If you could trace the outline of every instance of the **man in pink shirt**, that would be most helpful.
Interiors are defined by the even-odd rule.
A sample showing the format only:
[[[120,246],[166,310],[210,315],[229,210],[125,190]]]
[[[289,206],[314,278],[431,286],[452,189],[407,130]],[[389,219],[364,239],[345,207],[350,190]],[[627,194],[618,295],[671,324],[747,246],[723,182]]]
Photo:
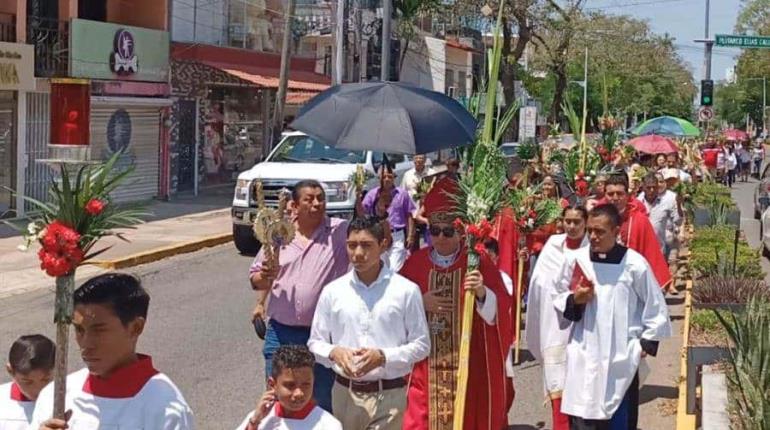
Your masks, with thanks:
[[[346,247],[348,221],[330,218],[326,214],[326,203],[324,190],[319,182],[312,180],[304,180],[297,183],[292,192],[292,206],[296,217],[294,221],[295,233],[294,240],[281,248],[278,261],[266,260],[261,250],[250,268],[251,287],[259,292],[268,292],[269,300],[267,315],[269,319],[263,350],[265,361],[265,375],[271,375],[273,353],[282,345],[307,345],[316,305],[323,287],[333,280],[348,272],[349,262]],[[315,378],[314,397],[322,408],[331,412],[331,390],[334,380],[334,373],[329,369],[316,363],[314,370]]]

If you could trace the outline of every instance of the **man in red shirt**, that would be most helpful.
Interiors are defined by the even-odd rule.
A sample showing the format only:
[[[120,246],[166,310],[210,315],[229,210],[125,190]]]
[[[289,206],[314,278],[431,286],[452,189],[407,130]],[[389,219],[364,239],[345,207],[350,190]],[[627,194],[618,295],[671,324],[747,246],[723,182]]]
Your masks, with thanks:
[[[702,149],[702,155],[705,165],[712,177],[714,176],[717,168],[718,159],[719,153],[721,150],[716,144],[712,138],[709,138],[706,143],[705,148]]]

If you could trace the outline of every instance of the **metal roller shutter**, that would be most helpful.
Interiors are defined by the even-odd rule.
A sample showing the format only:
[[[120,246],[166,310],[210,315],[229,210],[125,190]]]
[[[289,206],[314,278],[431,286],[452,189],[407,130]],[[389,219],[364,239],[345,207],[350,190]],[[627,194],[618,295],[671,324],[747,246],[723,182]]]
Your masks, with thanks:
[[[128,152],[118,161],[118,168],[127,168],[134,165],[134,172],[128,176],[120,187],[113,192],[112,196],[115,201],[122,202],[145,200],[157,197],[159,186],[159,156],[160,152],[159,141],[160,111],[157,106],[122,106],[101,101],[96,103],[92,101],[91,110],[91,157],[99,159],[107,159],[124,147]]]

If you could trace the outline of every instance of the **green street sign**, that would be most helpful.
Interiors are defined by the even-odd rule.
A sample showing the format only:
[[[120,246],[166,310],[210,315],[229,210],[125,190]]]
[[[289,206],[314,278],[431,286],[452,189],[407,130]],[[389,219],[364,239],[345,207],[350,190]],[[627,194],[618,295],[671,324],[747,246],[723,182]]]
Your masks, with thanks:
[[[726,47],[757,48],[766,48],[770,49],[770,37],[766,36],[727,35],[718,34],[715,39],[716,45]]]

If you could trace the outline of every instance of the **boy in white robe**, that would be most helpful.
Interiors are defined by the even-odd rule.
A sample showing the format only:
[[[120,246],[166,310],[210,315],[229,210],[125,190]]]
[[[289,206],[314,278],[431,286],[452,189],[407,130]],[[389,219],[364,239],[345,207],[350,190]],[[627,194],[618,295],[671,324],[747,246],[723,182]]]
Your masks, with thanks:
[[[13,343],[10,349],[6,369],[13,381],[0,386],[0,430],[26,430],[32,418],[36,400],[42,389],[53,379],[53,369],[55,361],[55,344],[45,336],[37,334],[22,336]]]
[[[552,297],[556,308],[567,320],[572,321],[572,329],[567,347],[567,369],[561,408],[569,417],[571,430],[589,430],[609,429],[611,420],[623,401],[628,406],[626,428],[635,429],[638,416],[638,366],[643,356],[657,354],[658,341],[672,334],[665,300],[646,260],[639,254],[616,243],[621,221],[617,208],[611,205],[602,205],[594,208],[589,214],[587,226],[590,247],[578,250],[574,264],[565,266]]]
[[[268,380],[268,389],[258,401],[255,410],[247,415],[245,419],[235,430],[343,430],[340,423],[334,416],[317,406],[313,398],[314,373],[315,358],[305,345],[285,345],[278,348],[273,357],[271,374]]]
[[[185,430],[194,429],[192,413],[181,393],[169,378],[154,368],[150,357],[136,353],[136,344],[144,329],[150,298],[137,278],[127,274],[107,273],[88,280],[74,292],[74,308],[73,323],[77,343],[87,367],[67,376],[65,417],[52,418],[54,387],[51,383],[42,391],[35,408],[31,429],[50,430],[67,428],[80,430],[137,429]]]
[[[528,306],[526,326],[527,347],[533,355],[542,365],[545,395],[550,399],[552,410],[552,430],[569,430],[568,417],[561,413],[561,398],[564,386],[566,367],[566,348],[569,338],[571,327],[555,309],[551,296],[563,267],[571,264],[577,251],[588,246],[588,241],[585,235],[585,231],[588,212],[582,205],[570,205],[563,210],[562,221],[565,233],[551,236],[545,244],[538,258],[533,271],[528,292]]]

